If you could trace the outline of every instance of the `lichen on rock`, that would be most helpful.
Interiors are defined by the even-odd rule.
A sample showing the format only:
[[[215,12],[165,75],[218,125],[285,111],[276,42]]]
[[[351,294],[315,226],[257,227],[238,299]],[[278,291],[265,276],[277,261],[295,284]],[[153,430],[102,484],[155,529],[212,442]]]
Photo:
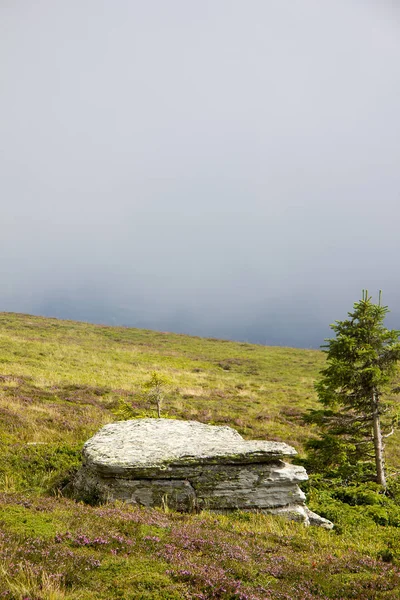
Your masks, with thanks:
[[[221,512],[236,510],[256,510],[268,513],[281,514],[308,524],[317,524],[330,529],[331,523],[308,510],[304,502],[306,497],[297,484],[307,479],[305,468],[282,461],[283,457],[296,455],[295,449],[285,443],[264,441],[246,441],[233,428],[207,425],[198,422],[167,419],[138,419],[108,424],[85,443],[83,450],[83,466],[78,472],[72,485],[74,497],[87,501],[95,500],[101,502],[119,500],[144,506],[165,506],[182,511],[189,511],[205,509]]]

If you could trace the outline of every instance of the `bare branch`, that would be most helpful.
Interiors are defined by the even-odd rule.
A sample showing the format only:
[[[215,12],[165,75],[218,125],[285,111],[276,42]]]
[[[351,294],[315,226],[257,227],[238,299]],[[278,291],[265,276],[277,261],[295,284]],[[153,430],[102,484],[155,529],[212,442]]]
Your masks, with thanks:
[[[387,438],[394,434],[394,427],[392,427],[390,432],[388,434],[382,435],[383,438]]]

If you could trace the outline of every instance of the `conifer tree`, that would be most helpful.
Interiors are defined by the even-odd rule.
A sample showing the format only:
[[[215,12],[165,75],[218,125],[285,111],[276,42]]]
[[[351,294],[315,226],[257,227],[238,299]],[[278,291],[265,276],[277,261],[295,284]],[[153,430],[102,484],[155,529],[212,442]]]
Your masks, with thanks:
[[[146,392],[148,398],[154,402],[157,408],[157,414],[158,418],[161,418],[161,410],[164,399],[165,392],[170,381],[167,377],[154,371],[153,371],[149,379],[144,383],[143,388]]]
[[[393,388],[393,380],[400,355],[399,331],[387,329],[384,325],[384,320],[389,308],[381,305],[381,292],[379,292],[379,303],[373,303],[368,291],[363,290],[362,299],[354,304],[353,312],[348,313],[348,319],[335,322],[331,327],[337,337],[326,340],[327,363],[316,386],[319,399],[323,406],[322,410],[310,411],[307,420],[320,425],[322,433],[320,440],[311,440],[308,444],[308,448],[311,452],[311,461],[319,468],[346,466],[355,469],[360,466],[369,467],[377,482],[386,488],[386,480],[384,454],[384,438],[393,433],[395,424],[395,407],[388,394],[400,391]]]

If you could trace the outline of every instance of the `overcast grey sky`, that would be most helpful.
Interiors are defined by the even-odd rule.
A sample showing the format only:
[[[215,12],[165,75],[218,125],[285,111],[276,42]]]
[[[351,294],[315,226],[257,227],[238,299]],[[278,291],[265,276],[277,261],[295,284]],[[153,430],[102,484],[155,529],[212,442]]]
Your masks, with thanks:
[[[25,0],[0,1],[0,175],[1,231],[0,243],[0,309],[277,344],[318,347],[333,320],[343,318],[365,286],[375,293],[380,287],[392,312],[387,324],[400,329],[399,232],[400,210],[400,13],[397,3],[384,0]]]

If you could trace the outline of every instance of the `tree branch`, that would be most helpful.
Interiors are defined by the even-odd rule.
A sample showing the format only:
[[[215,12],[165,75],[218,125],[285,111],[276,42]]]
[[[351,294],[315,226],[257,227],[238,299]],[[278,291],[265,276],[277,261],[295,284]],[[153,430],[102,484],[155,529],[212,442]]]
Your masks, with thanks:
[[[394,434],[394,427],[392,427],[390,432],[388,434],[382,435],[383,438],[387,438]]]

